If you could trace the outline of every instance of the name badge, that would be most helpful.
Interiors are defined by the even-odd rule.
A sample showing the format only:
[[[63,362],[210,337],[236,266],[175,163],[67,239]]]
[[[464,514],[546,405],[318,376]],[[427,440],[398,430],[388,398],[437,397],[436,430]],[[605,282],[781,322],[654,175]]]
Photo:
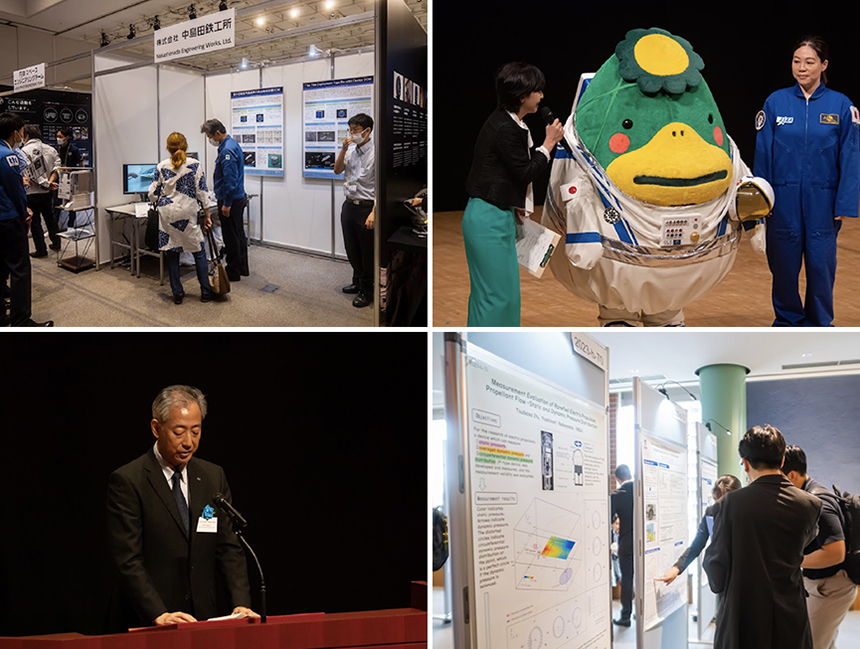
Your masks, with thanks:
[[[355,181],[351,181],[347,183],[348,194],[355,194],[357,191],[357,182]]]
[[[208,519],[201,516],[198,520],[198,523],[196,531],[198,533],[217,533],[217,517],[208,518]]]

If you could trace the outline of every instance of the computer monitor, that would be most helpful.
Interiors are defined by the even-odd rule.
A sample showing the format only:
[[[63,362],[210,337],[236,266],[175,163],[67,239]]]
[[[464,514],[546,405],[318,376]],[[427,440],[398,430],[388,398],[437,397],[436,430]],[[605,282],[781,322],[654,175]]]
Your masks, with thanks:
[[[123,164],[123,194],[146,194],[154,178],[157,164]]]

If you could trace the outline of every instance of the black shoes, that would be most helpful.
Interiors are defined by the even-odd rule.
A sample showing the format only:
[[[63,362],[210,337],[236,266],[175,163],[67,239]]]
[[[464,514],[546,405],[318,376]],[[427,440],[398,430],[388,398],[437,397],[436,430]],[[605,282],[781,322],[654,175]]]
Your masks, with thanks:
[[[47,250],[43,250],[45,251],[35,251],[30,253],[31,258],[43,258],[48,256],[48,254]]]
[[[51,320],[44,322],[37,322],[29,318],[24,324],[17,326],[26,327],[53,327],[55,323]]]
[[[355,298],[352,303],[354,307],[360,308],[368,306],[372,303],[372,299],[363,294],[359,292]]]
[[[59,243],[53,243],[49,245],[50,249],[55,251],[59,251],[61,247],[61,244]]]
[[[614,624],[625,627],[629,627],[631,626],[631,622],[629,618],[627,619],[620,618],[618,619],[614,619],[613,622]]]
[[[237,282],[241,281],[241,276],[240,274],[233,271],[228,270],[227,273],[228,279],[232,282]]]
[[[206,294],[201,294],[200,301],[204,303],[213,302],[220,302],[225,300],[225,296],[220,295],[213,293]]]
[[[349,285],[342,288],[342,292],[346,294],[355,294],[359,293],[359,289],[357,285],[353,283]]]
[[[173,300],[174,304],[179,305],[181,305],[185,296],[184,292],[180,294],[174,294],[173,296]]]

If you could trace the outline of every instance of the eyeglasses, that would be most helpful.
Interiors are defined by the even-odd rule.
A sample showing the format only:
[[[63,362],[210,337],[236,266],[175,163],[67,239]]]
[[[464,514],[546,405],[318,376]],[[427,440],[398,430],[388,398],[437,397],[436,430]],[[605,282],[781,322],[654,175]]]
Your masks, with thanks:
[[[349,133],[352,134],[357,134],[362,133],[364,129],[361,127],[350,127],[349,129]]]

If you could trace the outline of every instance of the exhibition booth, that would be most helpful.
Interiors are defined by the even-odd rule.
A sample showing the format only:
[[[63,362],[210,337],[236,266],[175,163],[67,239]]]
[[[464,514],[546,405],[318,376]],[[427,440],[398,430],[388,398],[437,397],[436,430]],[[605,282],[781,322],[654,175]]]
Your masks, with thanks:
[[[374,117],[373,143],[376,153],[375,299],[372,306],[374,326],[421,326],[426,320],[426,215],[421,219],[407,202],[427,185],[427,65],[426,32],[402,0],[380,0],[375,10],[331,19],[325,23],[243,38],[234,48],[187,46],[200,22],[200,32],[238,23],[261,9],[282,11],[283,2],[267,2],[204,16],[172,28],[183,36],[169,36],[167,28],[45,65],[55,89],[89,79],[91,86],[90,122],[71,116],[78,137],[88,145],[87,161],[94,171],[78,188],[94,205],[90,218],[77,224],[79,232],[65,235],[79,243],[74,256],[92,262],[81,267],[114,268],[119,262],[139,278],[147,257],[159,258],[155,268],[143,274],[165,283],[162,254],[143,243],[149,187],[156,165],[167,158],[166,137],[175,130],[187,138],[189,155],[202,163],[210,191],[218,152],[200,131],[206,119],[219,119],[243,150],[247,204],[244,221],[253,267],[254,245],[332,260],[330,283],[338,290],[352,278],[341,226],[341,209],[344,202],[343,175],[334,174],[334,162],[349,131],[348,119],[363,112]],[[404,48],[386,34],[392,16],[405,18],[417,45],[411,42]],[[352,34],[370,34],[373,45],[339,48],[335,39],[326,50],[306,43],[323,42],[323,35],[353,43]],[[397,233],[405,239],[410,263],[393,263],[388,241]],[[288,38],[304,56],[273,47]],[[181,43],[159,63],[160,51],[173,47],[177,37]],[[38,114],[44,133],[50,120]],[[90,63],[90,75],[81,74],[81,65]],[[214,193],[210,192],[210,211],[215,215]],[[215,238],[222,245],[216,219]]]

